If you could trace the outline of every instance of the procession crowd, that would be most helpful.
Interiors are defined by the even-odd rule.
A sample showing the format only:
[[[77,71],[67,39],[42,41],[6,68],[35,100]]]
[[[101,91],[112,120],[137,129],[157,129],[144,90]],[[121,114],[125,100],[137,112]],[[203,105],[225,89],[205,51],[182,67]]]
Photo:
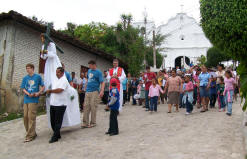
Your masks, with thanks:
[[[54,43],[50,42],[47,50],[42,49],[40,57],[46,59],[44,78],[44,82],[39,74],[34,74],[34,64],[26,64],[26,70],[28,75],[24,77],[21,86],[24,94],[24,124],[26,131],[25,143],[31,141],[37,137],[36,130],[36,115],[40,95],[46,94],[46,106],[47,110],[48,124],[53,129],[53,135],[49,142],[51,143],[56,142],[61,138],[60,131],[61,127],[73,126],[82,123],[80,128],[91,128],[96,126],[97,108],[101,97],[102,103],[106,105],[105,110],[110,111],[109,124],[109,130],[105,133],[111,136],[119,134],[118,123],[117,117],[121,112],[124,105],[131,102],[132,104],[141,106],[151,113],[158,111],[158,105],[168,103],[168,113],[172,113],[172,108],[175,107],[177,113],[180,108],[186,108],[186,115],[192,114],[194,105],[203,113],[216,106],[216,101],[218,101],[218,108],[220,112],[224,112],[231,117],[232,113],[232,104],[237,98],[240,87],[239,76],[230,68],[225,69],[222,63],[218,65],[217,70],[209,69],[205,66],[192,66],[188,69],[183,68],[179,69],[178,67],[170,70],[161,70],[158,72],[151,72],[150,67],[147,66],[145,72],[141,72],[138,76],[132,76],[129,72],[126,77],[124,69],[118,66],[119,62],[116,58],[113,61],[113,68],[104,71],[104,74],[98,69],[95,61],[91,59],[88,63],[90,69],[86,72],[82,72],[79,79],[76,78],[74,72],[70,73],[66,71],[65,65],[61,63],[57,55]],[[79,108],[83,115],[83,119],[81,122]],[[45,37],[41,35],[42,43]]]

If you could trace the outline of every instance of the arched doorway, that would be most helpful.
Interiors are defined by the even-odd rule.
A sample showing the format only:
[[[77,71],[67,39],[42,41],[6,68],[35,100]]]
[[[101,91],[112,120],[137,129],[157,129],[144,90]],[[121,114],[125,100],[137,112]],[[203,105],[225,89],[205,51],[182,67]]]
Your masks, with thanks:
[[[175,61],[175,69],[177,66],[181,69],[182,64],[183,56],[180,56],[176,58]],[[190,60],[186,55],[185,57],[185,63],[188,65],[190,65]]]

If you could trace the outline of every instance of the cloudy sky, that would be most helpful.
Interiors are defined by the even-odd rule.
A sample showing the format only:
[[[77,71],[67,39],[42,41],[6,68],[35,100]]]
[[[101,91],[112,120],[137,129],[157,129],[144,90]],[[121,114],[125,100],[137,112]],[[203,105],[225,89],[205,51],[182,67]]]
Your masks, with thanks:
[[[139,21],[143,19],[143,13],[145,8],[146,8],[148,15],[149,20],[155,21],[156,25],[166,23],[168,19],[176,15],[176,13],[181,12],[181,4],[185,5],[182,10],[188,14],[188,15],[193,17],[199,22],[200,17],[199,4],[199,0],[38,0],[2,0],[0,7],[0,12],[7,12],[11,10],[14,10],[28,17],[32,17],[34,15],[39,18],[49,22],[53,21],[56,29],[65,28],[67,22],[72,22],[76,24],[84,24],[89,23],[93,21],[98,22],[104,22],[110,25],[116,24],[119,20],[120,15],[124,13],[127,14],[132,14],[134,18],[134,21]]]

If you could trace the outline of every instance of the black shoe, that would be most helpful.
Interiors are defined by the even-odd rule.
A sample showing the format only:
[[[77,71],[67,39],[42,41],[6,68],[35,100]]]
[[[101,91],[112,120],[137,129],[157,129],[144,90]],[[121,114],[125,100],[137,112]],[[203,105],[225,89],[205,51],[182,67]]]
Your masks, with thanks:
[[[231,113],[226,113],[226,115],[231,116]]]
[[[58,139],[61,139],[61,135],[60,136],[59,134]]]
[[[56,138],[52,137],[49,141],[49,143],[53,143],[58,141],[58,138]]]
[[[105,132],[106,136],[107,135],[111,134],[111,132]]]
[[[110,136],[118,135],[118,133],[111,133]]]

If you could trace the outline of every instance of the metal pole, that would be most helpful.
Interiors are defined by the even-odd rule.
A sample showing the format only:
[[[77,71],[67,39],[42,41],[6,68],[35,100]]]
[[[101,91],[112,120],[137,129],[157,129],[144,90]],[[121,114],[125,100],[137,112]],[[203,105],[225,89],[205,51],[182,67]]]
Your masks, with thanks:
[[[146,37],[147,31],[146,26],[147,22],[147,18],[145,15],[144,20],[145,28],[145,32],[144,39],[145,37],[144,41],[145,45],[144,43],[144,47],[146,47],[147,35]],[[145,48],[144,55],[144,71],[146,68],[146,50]]]
[[[155,42],[155,30],[153,30],[153,63],[155,70],[156,68],[156,55]]]

